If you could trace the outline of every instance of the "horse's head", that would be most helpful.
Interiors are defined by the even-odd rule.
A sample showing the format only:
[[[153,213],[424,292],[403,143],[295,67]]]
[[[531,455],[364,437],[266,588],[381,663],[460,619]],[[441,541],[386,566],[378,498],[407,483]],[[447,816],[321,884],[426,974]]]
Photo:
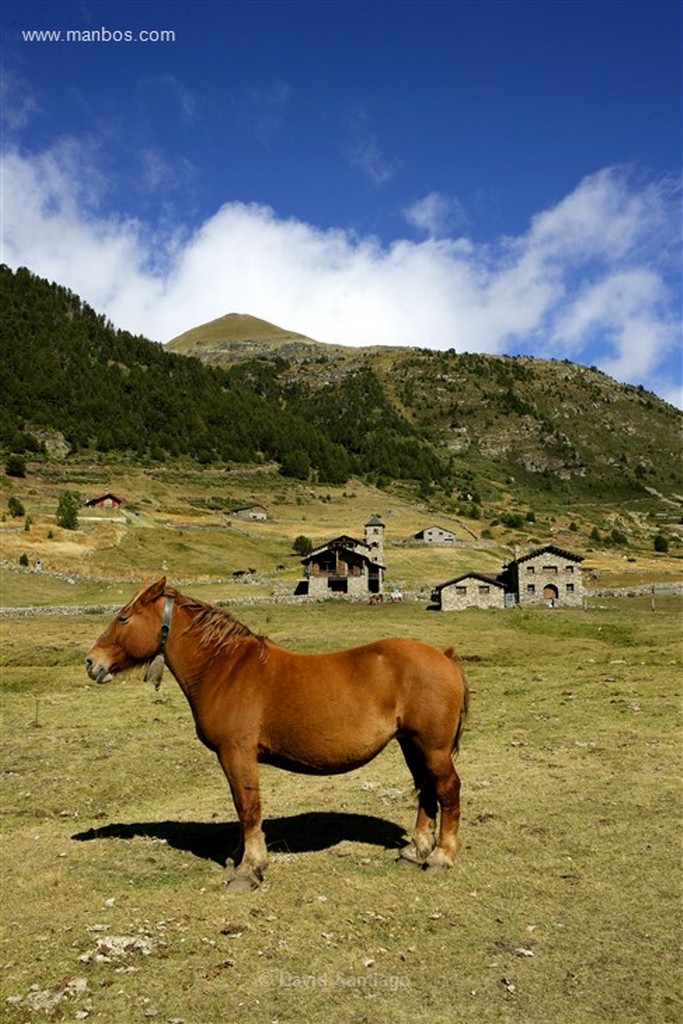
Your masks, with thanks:
[[[149,661],[158,653],[160,646],[160,627],[162,616],[162,607],[159,603],[165,592],[167,578],[163,577],[140,593],[121,610],[91,648],[85,660],[85,666],[89,676],[98,683],[107,682],[116,674]]]

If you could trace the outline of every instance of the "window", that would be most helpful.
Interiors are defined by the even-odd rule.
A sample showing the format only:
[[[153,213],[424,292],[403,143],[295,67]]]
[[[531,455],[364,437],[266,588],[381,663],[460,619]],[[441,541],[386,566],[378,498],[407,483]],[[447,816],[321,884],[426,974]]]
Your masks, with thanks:
[[[531,565],[529,565],[526,570],[528,574],[535,574],[535,566]]]
[[[526,589],[527,594],[534,594],[535,592],[535,585],[533,584],[527,584]]]
[[[466,595],[467,593],[467,587],[463,586],[456,586],[455,591],[457,595]]]
[[[569,574],[573,574],[575,569],[574,565],[568,565],[566,566],[565,567],[565,572]]]
[[[489,594],[491,588],[487,585],[480,585],[478,589],[480,594]]]
[[[558,573],[558,569],[557,565],[547,565],[543,567],[543,571],[547,573],[554,574]]]
[[[567,593],[574,593],[575,589],[574,585],[573,583],[569,583],[566,585],[566,589]]]

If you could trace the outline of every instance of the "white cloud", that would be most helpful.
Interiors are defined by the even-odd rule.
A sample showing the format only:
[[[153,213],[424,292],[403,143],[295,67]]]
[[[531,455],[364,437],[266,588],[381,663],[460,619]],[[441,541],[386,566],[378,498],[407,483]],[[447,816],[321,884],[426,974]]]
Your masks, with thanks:
[[[438,192],[432,192],[417,200],[403,210],[403,214],[407,222],[412,226],[432,237],[443,237],[448,235],[465,224],[466,218],[464,207],[457,199]]]
[[[161,194],[167,197],[182,191],[186,192],[194,183],[196,172],[194,166],[185,158],[168,159],[160,151],[148,146],[141,149],[137,155],[137,163],[140,169],[136,177],[135,184],[139,192],[152,194],[157,197]]]
[[[0,118],[3,130],[8,133],[17,132],[25,127],[28,123],[40,110],[40,106],[25,81],[24,81],[4,69],[0,79]]]
[[[386,184],[399,172],[400,162],[389,159],[383,151],[371,126],[368,114],[363,106],[358,105],[347,109],[345,113],[345,138],[341,149],[350,165],[358,169],[374,184],[378,186]]]
[[[620,379],[653,387],[671,397],[678,335],[667,260],[677,253],[676,198],[666,182],[636,186],[619,170],[605,170],[587,178],[551,209],[536,214],[526,234],[484,247],[466,239],[431,237],[419,242],[399,239],[387,247],[372,237],[358,237],[343,230],[323,230],[294,219],[284,220],[268,207],[229,202],[191,234],[178,229],[161,238],[139,222],[103,216],[97,206],[98,192],[105,189],[79,149],[67,143],[33,159],[11,152],[3,162],[3,262],[23,266],[70,287],[121,327],[164,341],[193,326],[229,312],[246,312],[324,341],[353,345],[400,344],[483,352],[522,351],[597,365]],[[422,209],[423,226],[428,226],[430,204]]]

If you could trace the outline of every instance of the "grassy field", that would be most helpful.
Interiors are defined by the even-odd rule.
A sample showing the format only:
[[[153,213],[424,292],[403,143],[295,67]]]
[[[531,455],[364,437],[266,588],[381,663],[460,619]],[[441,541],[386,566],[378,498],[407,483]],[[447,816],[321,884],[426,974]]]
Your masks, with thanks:
[[[31,522],[4,514],[0,522],[0,554],[6,566],[16,566],[23,555],[32,567],[39,558],[45,571],[131,584],[166,573],[173,581],[210,584],[231,579],[234,571],[255,567],[268,596],[271,579],[293,584],[302,572],[299,559],[293,552],[293,540],[301,533],[317,545],[343,533],[362,537],[364,523],[375,513],[383,516],[388,585],[428,594],[432,586],[472,570],[494,574],[521,549],[526,550],[551,542],[584,555],[586,568],[597,575],[602,586],[624,586],[681,580],[680,524],[667,526],[672,542],[669,554],[654,554],[652,536],[662,514],[677,519],[674,503],[645,496],[630,509],[583,503],[571,509],[536,508],[536,520],[516,529],[491,525],[502,512],[526,510],[507,503],[483,508],[480,520],[459,517],[395,491],[381,491],[357,479],[342,487],[323,486],[284,479],[272,465],[224,469],[177,464],[147,468],[121,463],[29,463],[26,478],[0,477],[0,503],[5,511],[11,496],[21,501]],[[65,489],[77,490],[84,499],[110,490],[124,498],[123,509],[108,513],[82,510],[77,531],[60,529],[55,516],[59,497]],[[407,537],[434,523],[453,531],[458,543],[449,549],[405,544]],[[248,523],[229,516],[230,509],[250,501],[266,505],[268,521]],[[605,536],[615,524],[628,533],[628,546],[612,548],[592,543],[590,535],[595,525]],[[2,604],[20,605],[7,591],[15,585],[7,578],[2,583]]]
[[[385,635],[408,635],[441,646],[455,643],[465,663],[472,691],[471,715],[457,766],[463,781],[462,850],[454,870],[435,876],[395,864],[395,852],[414,819],[414,800],[408,774],[395,743],[364,769],[336,778],[307,778],[263,768],[262,785],[271,863],[260,891],[244,897],[226,894],[223,864],[236,839],[235,816],[220,768],[195,738],[189,708],[168,674],[159,693],[134,676],[99,687],[87,681],[81,658],[110,617],[99,614],[2,619],[4,871],[3,1002],[9,1024],[48,1019],[126,1024],[148,1020],[194,1024],[241,1020],[247,1024],[408,1024],[449,1021],[532,1024],[676,1024],[681,1018],[678,948],[680,775],[680,600],[659,597],[655,614],[646,600],[603,601],[585,611],[550,610],[433,614],[417,603],[371,607],[332,602],[302,607],[263,605],[232,608],[239,618],[281,643],[303,650],[329,649]],[[125,585],[88,583],[83,603],[110,604],[130,596]],[[21,603],[39,603],[26,588]]]

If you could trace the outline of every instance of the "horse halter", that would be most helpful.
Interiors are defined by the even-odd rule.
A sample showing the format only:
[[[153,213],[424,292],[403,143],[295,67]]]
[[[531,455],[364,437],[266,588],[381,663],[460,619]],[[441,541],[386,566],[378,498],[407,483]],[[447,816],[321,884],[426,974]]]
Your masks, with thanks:
[[[174,599],[174,596],[166,596],[162,617],[159,640],[156,655],[163,655],[170,630]]]
[[[156,654],[147,666],[144,676],[145,681],[153,681],[156,690],[159,689],[165,665],[164,654],[166,644],[170,630],[174,599],[174,596],[166,596],[160,629],[159,637]]]

